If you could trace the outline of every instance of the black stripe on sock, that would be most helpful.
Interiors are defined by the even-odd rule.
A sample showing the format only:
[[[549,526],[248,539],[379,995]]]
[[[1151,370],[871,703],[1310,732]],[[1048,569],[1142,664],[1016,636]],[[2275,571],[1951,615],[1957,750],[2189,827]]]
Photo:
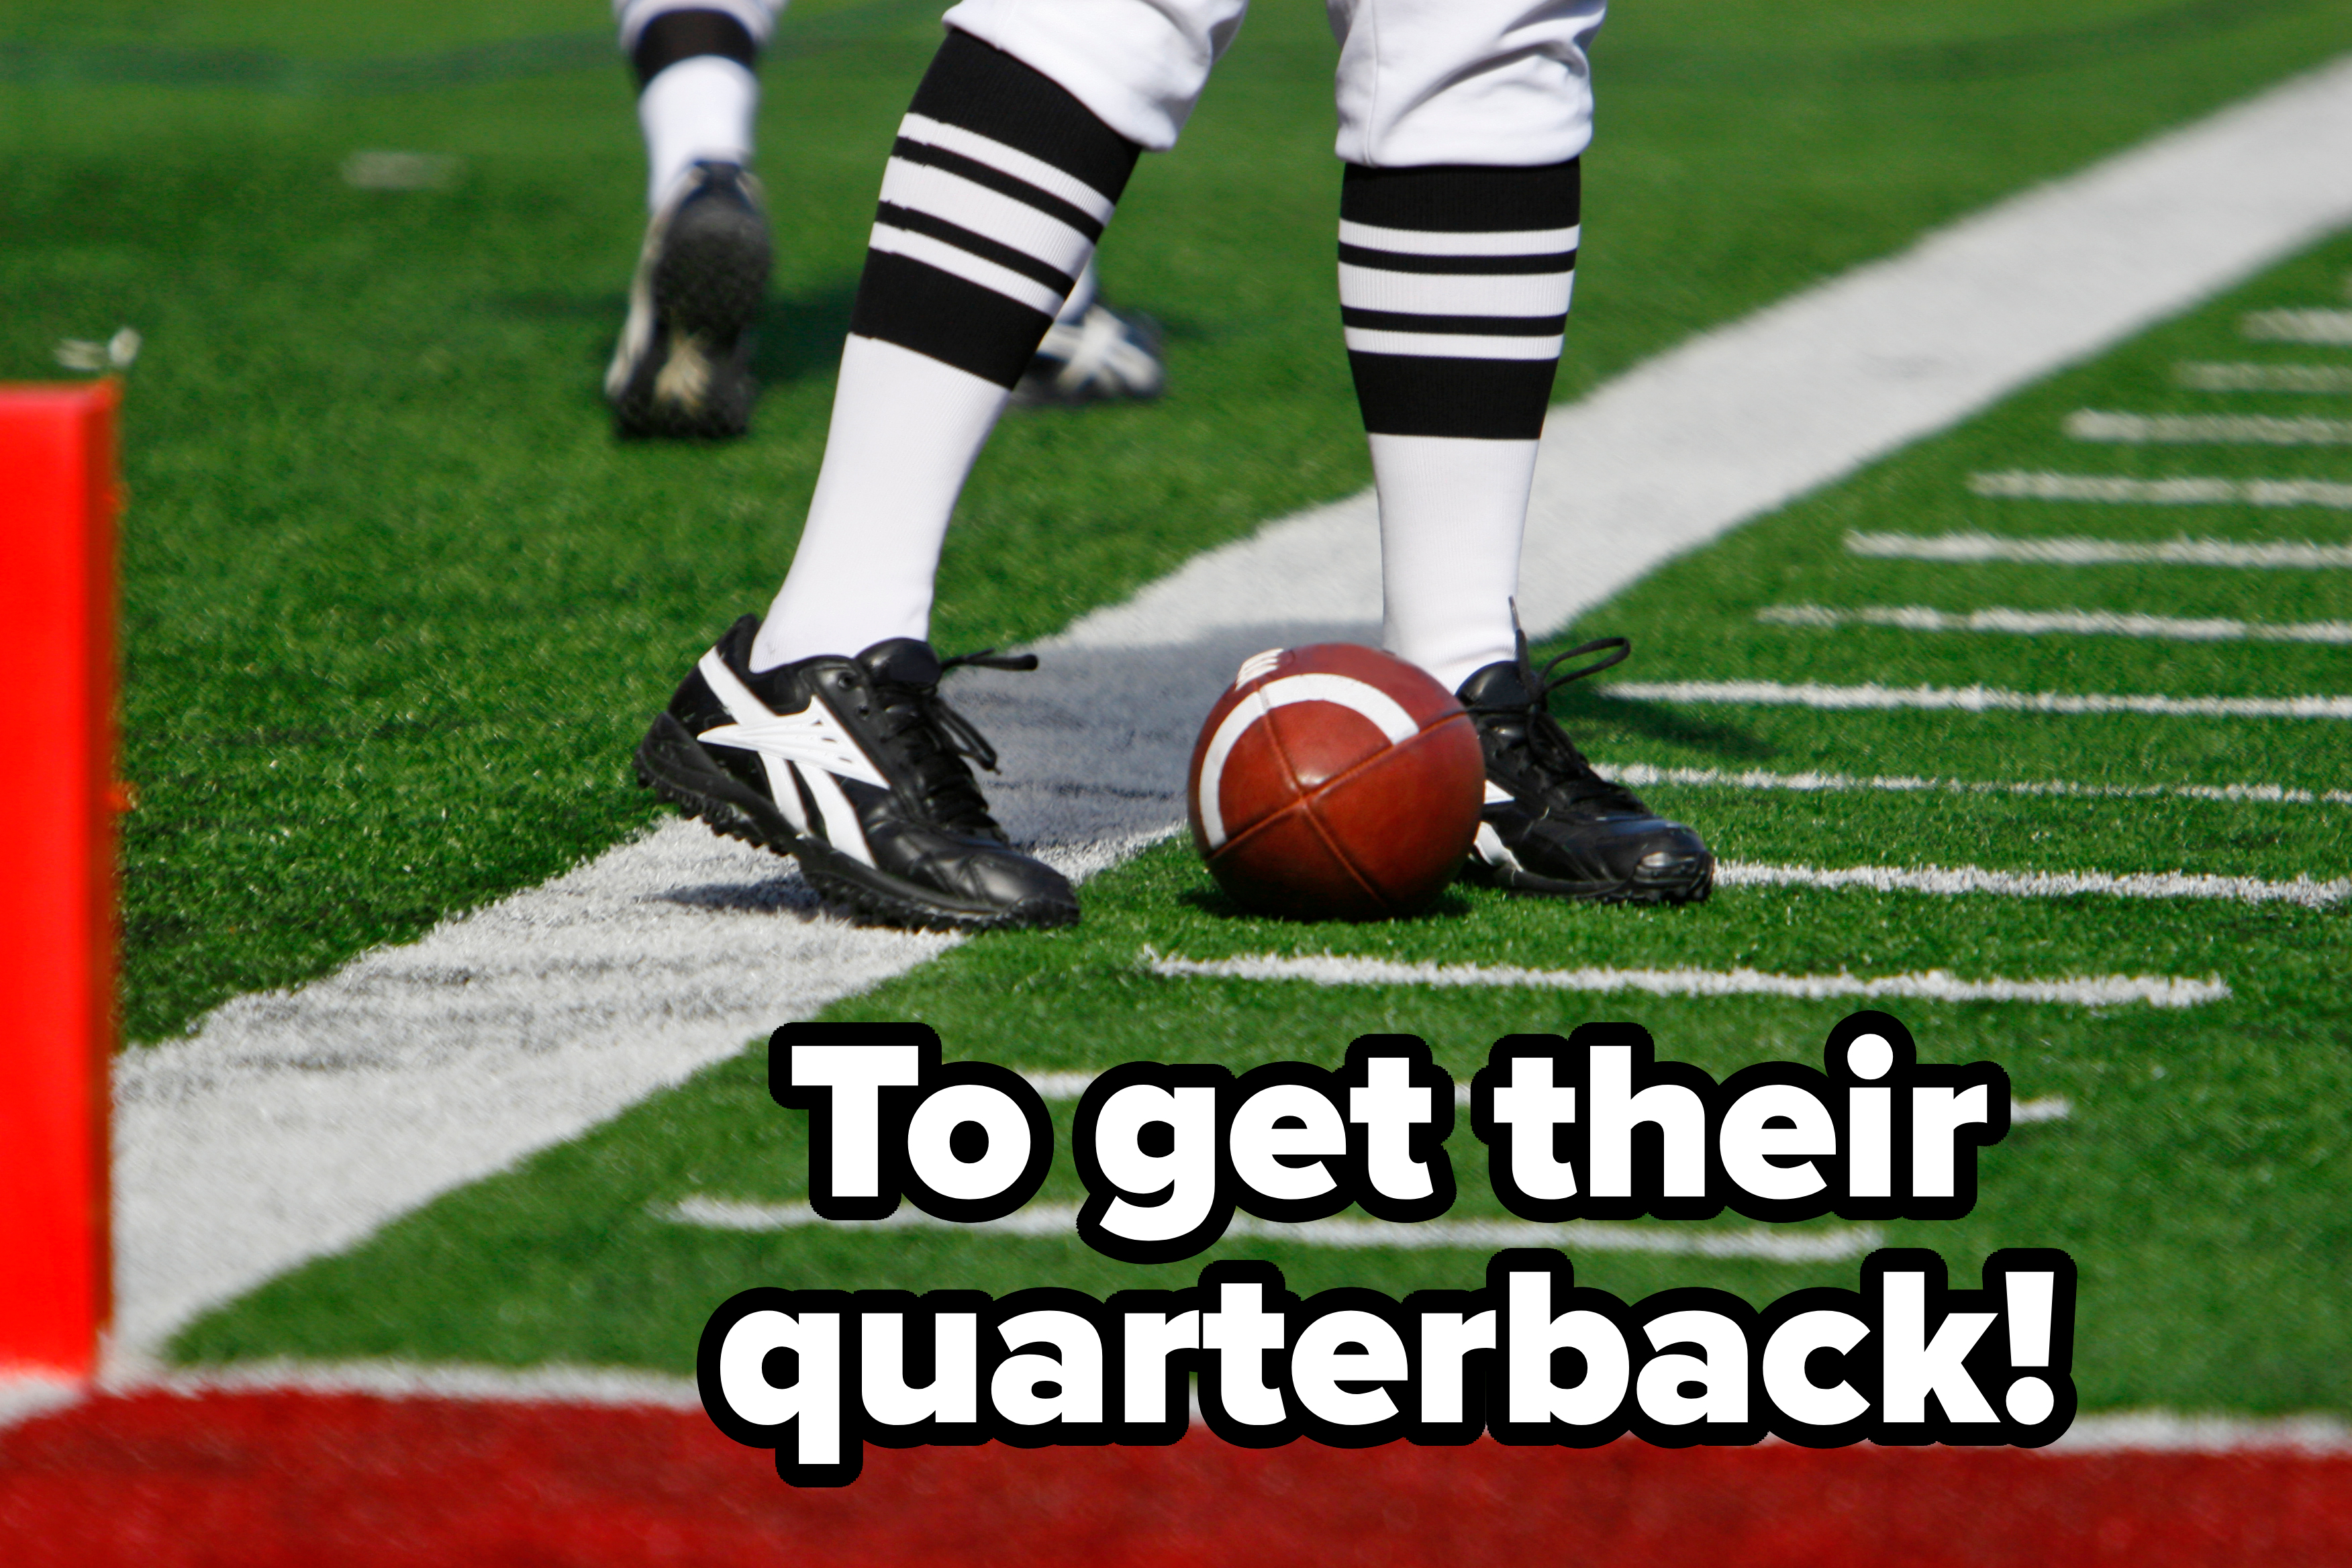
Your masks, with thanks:
[[[935,146],[900,136],[894,143],[891,156],[904,162],[938,168],[1034,208],[1076,229],[1091,241],[1099,241],[1104,226],[1087,212],[1017,177],[980,161]]]
[[[1474,335],[1549,337],[1564,333],[1567,312],[1544,317],[1471,315],[1436,315],[1343,307],[1341,313],[1344,326],[1376,330]]]
[[[1011,389],[1028,366],[1054,318],[981,285],[896,253],[869,250],[849,327],[852,333],[898,344]]]
[[[645,26],[630,56],[640,92],[665,68],[682,60],[701,56],[716,56],[731,59],[749,68],[757,68],[758,45],[741,21],[724,12],[703,9],[664,11]]]
[[[1339,259],[1343,263],[1387,271],[1432,275],[1515,275],[1554,274],[1575,270],[1577,252],[1573,250],[1539,254],[1503,256],[1434,256],[1376,249],[1343,243],[1339,246]]]
[[[961,127],[1013,147],[1068,173],[1116,202],[1132,172],[1140,148],[1118,134],[1050,78],[990,45],[951,28],[912,100],[911,112]]]
[[[1580,160],[1572,159],[1561,163],[1525,169],[1460,164],[1380,170],[1352,164],[1345,165],[1340,216],[1347,220],[1385,227],[1437,232],[1487,232],[1567,227],[1579,222],[1580,194]]]
[[[1076,286],[1076,278],[1022,250],[962,227],[929,213],[885,202],[878,205],[877,222],[940,240],[1029,278],[1066,298]]]
[[[1522,440],[1539,438],[1557,367],[1554,358],[1529,361],[1450,358],[1350,352],[1349,358],[1369,434]]]

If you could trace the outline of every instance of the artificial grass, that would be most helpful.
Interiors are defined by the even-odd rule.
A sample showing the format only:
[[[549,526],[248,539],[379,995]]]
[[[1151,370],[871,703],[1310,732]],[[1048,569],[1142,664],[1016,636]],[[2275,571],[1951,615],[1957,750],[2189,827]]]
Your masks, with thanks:
[[[639,157],[625,76],[573,9],[406,0],[350,16],[255,0],[243,4],[16,7],[0,41],[2,376],[51,376],[54,342],[137,325],[148,347],[131,374],[126,425],[124,771],[142,804],[124,822],[125,1028],[133,1040],[170,1036],[234,993],[294,983],[592,855],[649,817],[624,762],[637,728],[699,646],[773,591],[808,495],[882,150],[937,35],[898,0],[795,6],[768,70],[762,161],[783,244],[760,363],[769,385],[751,439],[726,449],[616,446],[593,395],[641,224]],[[1563,395],[1982,203],[2271,82],[2347,42],[2341,0],[2227,6],[2150,0],[1854,6],[1659,0],[1612,20],[1601,47],[1601,137],[1589,161],[1587,246]],[[1330,298],[1329,42],[1311,8],[1265,8],[1250,22],[1175,155],[1146,161],[1104,253],[1110,290],[1169,326],[1171,394],[1159,405],[1011,420],[980,468],[944,561],[935,634],[950,649],[1034,637],[1283,511],[1358,489],[1367,475]],[[348,190],[334,172],[358,148],[415,148],[466,160],[454,189],[405,193]]]
[[[2043,900],[1733,887],[1685,910],[1600,909],[1457,889],[1421,920],[1370,926],[1284,924],[1235,912],[1180,841],[1088,884],[1087,923],[1066,933],[977,939],[826,1016],[931,1023],[953,1054],[1048,1071],[1102,1068],[1125,1059],[1334,1062],[1357,1034],[1412,1032],[1461,1079],[1501,1035],[1628,1017],[1652,1030],[1661,1053],[1721,1075],[1753,1060],[1811,1060],[1848,1003],[1163,978],[1149,954],[1343,953],[1479,965],[1753,968],[1779,973],[1950,972],[1965,979],[2125,973],[2223,980],[2231,997],[2196,1007],[1895,1003],[1928,1060],[2000,1062],[2021,1097],[2071,1100],[2066,1120],[2021,1126],[1981,1156],[1979,1205],[1960,1221],[1885,1225],[1885,1241],[1941,1250],[1962,1283],[2000,1246],[2061,1246],[2082,1269],[2074,1374],[2086,1408],[2352,1412],[2347,1281],[2352,1270],[2352,1005],[2341,983],[2352,948],[2347,907],[2085,896]],[[611,1363],[688,1373],[703,1317],[746,1285],[1118,1289],[1190,1278],[1198,1262],[1140,1270],[1058,1241],[939,1232],[721,1233],[666,1217],[685,1196],[787,1201],[805,1195],[803,1118],[772,1104],[756,1049],[516,1170],[448,1195],[348,1253],[299,1268],[184,1330],[173,1353],[195,1362],[278,1355]],[[1965,476],[1983,468],[2341,476],[2341,457],[2220,448],[2132,455],[2064,441],[2056,421],[2086,400],[2162,410],[2195,402],[2168,389],[2174,357],[2231,354],[2242,310],[2332,297],[2352,259],[2340,237],[2175,321],[1664,569],[1562,637],[1631,631],[1646,675],[1987,682],[2036,689],[2299,692],[2342,670],[2281,644],[2176,649],[2136,638],[1795,631],[1755,623],[1759,604],[1929,602],[1965,611],[2041,589],[2071,605],[2168,613],[2211,605],[2340,619],[2352,615],[2352,575],[2139,569],[1929,568],[1847,555],[1846,529],[1983,527],[2151,537],[2277,527],[2253,509],[2092,508],[1973,498]],[[2341,791],[2352,784],[2352,732],[2342,721],[2235,722],[1626,704],[1586,694],[1571,720],[1599,755],[1626,760],[2122,785],[2276,782]],[[1726,855],[1759,860],[2343,878],[2346,805],[1656,787],[1653,803],[1701,825]],[[1807,1284],[1851,1282],[1853,1267],[1585,1251],[1578,1276],[1628,1298],[1700,1282],[1761,1300]],[[1236,1239],[1206,1255],[1272,1257],[1300,1291],[1354,1282],[1394,1292],[1475,1280],[1475,1251],[1333,1251]],[[1497,1213],[1467,1124],[1450,1142],[1465,1215]],[[1050,1200],[1074,1198],[1066,1107]],[[2297,513],[2294,527],[2315,539],[2352,532],[2340,515]]]

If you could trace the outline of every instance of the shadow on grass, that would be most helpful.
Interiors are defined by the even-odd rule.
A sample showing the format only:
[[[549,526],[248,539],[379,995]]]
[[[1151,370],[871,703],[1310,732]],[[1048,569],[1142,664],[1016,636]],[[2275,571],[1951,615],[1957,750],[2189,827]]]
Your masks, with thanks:
[[[1361,922],[1286,921],[1244,908],[1217,887],[1190,888],[1176,895],[1178,902],[1223,921],[1248,921],[1269,925],[1284,931],[1302,931],[1326,926],[1356,929],[1362,925],[1386,922]],[[1428,908],[1403,920],[1407,921],[1426,921],[1464,918],[1474,912],[1473,901],[1458,889],[1448,889]]]
[[[1569,688],[1553,696],[1552,710],[1573,738],[1581,742],[1591,732],[1633,735],[1742,761],[1761,761],[1778,754],[1778,748],[1758,736],[1736,726],[1701,719],[1669,705],[1652,701],[1614,698]]]
[[[856,296],[854,279],[792,295],[770,295],[754,331],[751,370],[761,384],[772,385],[793,383],[811,375],[831,376],[837,369]]]

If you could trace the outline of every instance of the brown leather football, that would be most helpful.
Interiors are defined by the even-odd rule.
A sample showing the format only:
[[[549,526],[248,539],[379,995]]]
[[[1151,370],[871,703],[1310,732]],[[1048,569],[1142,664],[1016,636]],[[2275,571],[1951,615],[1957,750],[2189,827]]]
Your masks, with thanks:
[[[1475,729],[1455,698],[1419,668],[1375,649],[1343,643],[1263,652],[1248,660],[1203,722],[1192,761],[1187,792],[1195,846],[1223,890],[1250,910],[1303,920],[1374,920],[1412,913],[1428,905],[1454,876],[1473,843],[1484,800],[1484,764]]]

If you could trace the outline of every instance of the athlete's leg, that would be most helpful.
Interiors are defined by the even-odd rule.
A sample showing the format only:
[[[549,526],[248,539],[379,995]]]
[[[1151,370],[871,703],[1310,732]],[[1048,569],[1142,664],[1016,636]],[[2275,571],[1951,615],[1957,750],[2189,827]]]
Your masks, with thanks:
[[[1701,839],[1596,773],[1548,713],[1544,680],[1521,652],[1512,608],[1535,456],[1562,342],[1580,234],[1579,158],[1591,136],[1591,100],[1584,47],[1601,19],[1601,0],[1329,0],[1342,47],[1339,90],[1343,179],[1339,276],[1345,334],[1372,452],[1381,517],[1386,637],[1390,647],[1459,692],[1478,727],[1488,766],[1487,805],[1471,866],[1483,876],[1518,889],[1599,900],[1681,902],[1707,895],[1713,861]]]
[[[1328,0],[1340,47],[1339,153],[1348,165],[1342,195],[1340,288],[1348,346],[1370,442],[1381,508],[1388,646],[1454,689],[1478,668],[1513,655],[1511,605],[1536,447],[1562,341],[1578,242],[1578,158],[1591,137],[1591,102],[1584,47],[1601,19],[1601,0]]]
[[[767,41],[784,0],[614,0],[622,49],[630,58],[639,87],[638,113],[646,145],[648,167],[647,206],[654,212],[695,162],[704,160],[744,165],[751,162],[760,90],[756,74],[758,53]]]
[[[649,222],[632,291],[629,317],[607,374],[605,389],[625,436],[737,436],[746,428],[754,389],[749,371],[749,331],[765,290],[772,248],[757,185],[747,174],[759,101],[756,59],[783,0],[615,0],[622,45],[639,81],[638,114],[647,153]]]
[[[791,854],[820,892],[873,919],[965,928],[1059,926],[1077,919],[1077,904],[1060,874],[1011,847],[989,814],[965,759],[993,766],[993,752],[937,690],[948,668],[926,640],[933,576],[950,513],[972,459],[1084,270],[1142,146],[1171,144],[1214,54],[1209,23],[1189,24],[1171,0],[978,0],[950,14],[950,33],[916,95],[887,165],[812,510],[788,577],[764,623],[747,616],[696,665],[636,752],[640,779],[715,828]],[[1189,78],[1161,69],[1129,81],[1125,67],[1183,47],[1188,27],[1199,45]],[[1065,30],[1076,13],[1108,61],[1068,67],[1061,51],[1090,40]],[[1086,89],[1065,87],[1040,62],[1060,62]],[[1211,13],[1239,16],[1239,0],[1216,0]]]
[[[1243,9],[1242,0],[968,0],[947,14],[950,32],[918,92],[892,154],[845,353],[824,462],[801,543],[751,655],[755,668],[862,648],[881,638],[926,637],[938,556],[956,499],[980,449],[1083,272],[1140,150],[1171,147]]]
[[[1386,639],[1390,647],[1455,689],[1477,668],[1513,656],[1512,601],[1537,447],[1560,351],[1578,243],[1579,166],[1573,160],[1525,169],[1457,165],[1392,169],[1349,165],[1342,185],[1339,265],[1343,330],[1372,453],[1382,524]]]

